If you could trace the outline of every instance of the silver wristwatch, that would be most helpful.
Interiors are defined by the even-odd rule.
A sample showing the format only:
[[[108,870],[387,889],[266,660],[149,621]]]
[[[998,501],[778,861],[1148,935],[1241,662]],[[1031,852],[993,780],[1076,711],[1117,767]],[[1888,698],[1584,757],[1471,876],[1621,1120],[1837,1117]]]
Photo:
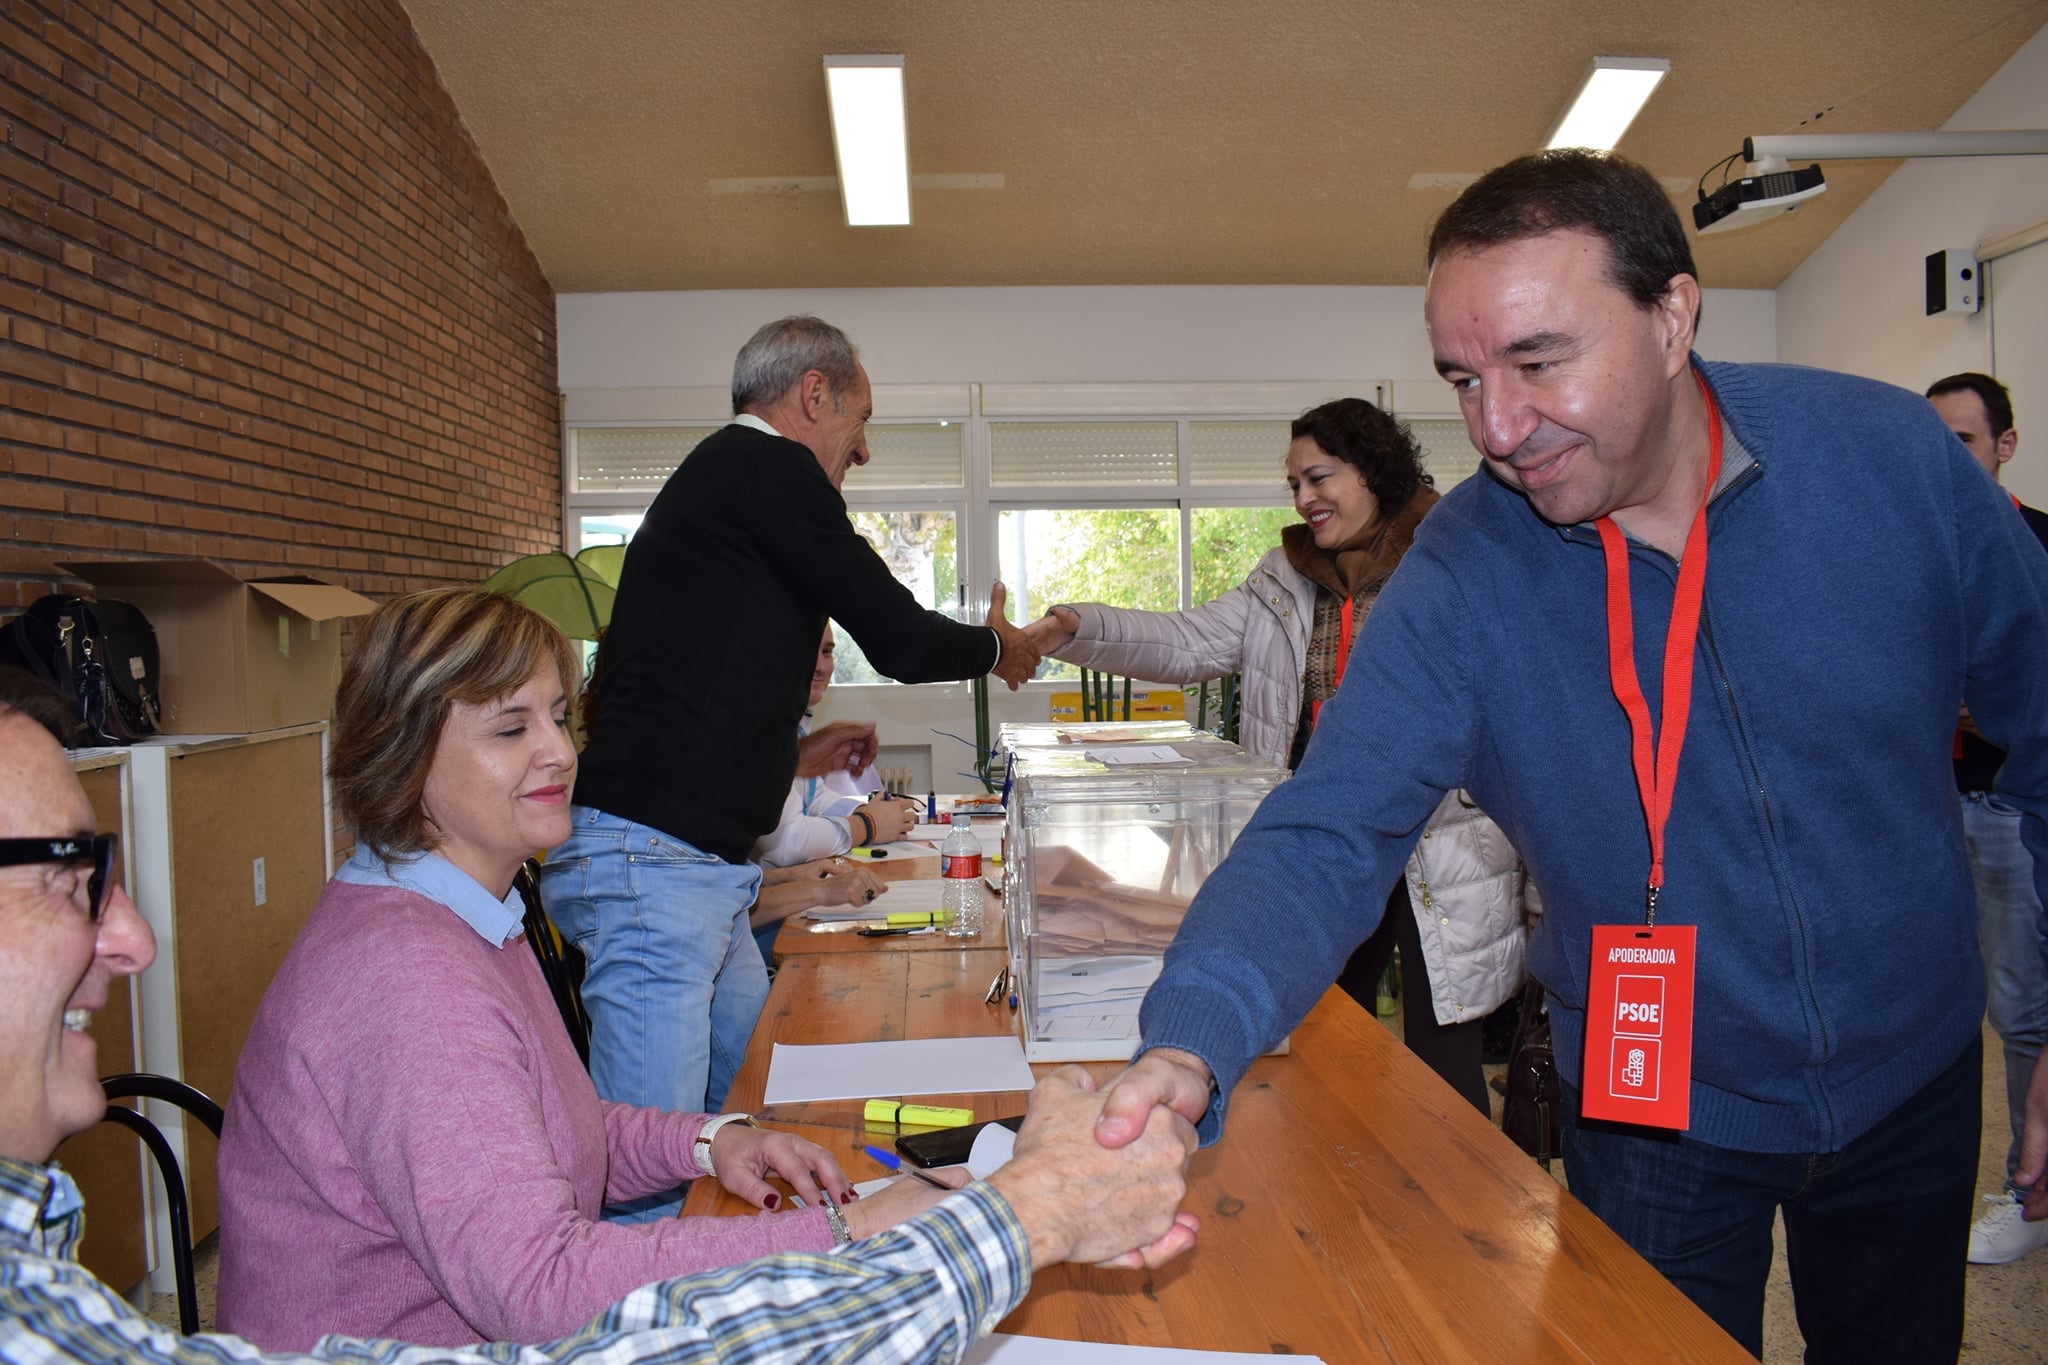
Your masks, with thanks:
[[[828,1191],[824,1197],[824,1208],[829,1227],[831,1231],[835,1249],[849,1245],[854,1238],[840,1208],[833,1202]]]

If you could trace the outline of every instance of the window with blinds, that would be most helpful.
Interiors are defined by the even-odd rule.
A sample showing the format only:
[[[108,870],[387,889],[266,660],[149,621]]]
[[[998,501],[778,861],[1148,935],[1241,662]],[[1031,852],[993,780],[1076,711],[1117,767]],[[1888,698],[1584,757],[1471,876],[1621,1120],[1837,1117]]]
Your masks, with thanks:
[[[1422,449],[1425,469],[1431,474],[1438,492],[1446,492],[1478,470],[1482,458],[1471,444],[1465,424],[1461,419],[1420,418],[1404,420]]]
[[[959,488],[965,485],[964,422],[953,421],[936,423],[870,424],[867,429],[870,464],[849,468],[843,487],[846,492],[889,489]]]
[[[1171,484],[1178,482],[1177,459],[1178,434],[1176,422],[989,422],[991,484],[998,486],[1068,487],[1114,485]]]
[[[1197,484],[1282,484],[1291,423],[1284,420],[1189,421],[1188,444],[1190,482]]]
[[[667,426],[572,429],[573,493],[656,492],[697,443],[720,429],[718,425]]]

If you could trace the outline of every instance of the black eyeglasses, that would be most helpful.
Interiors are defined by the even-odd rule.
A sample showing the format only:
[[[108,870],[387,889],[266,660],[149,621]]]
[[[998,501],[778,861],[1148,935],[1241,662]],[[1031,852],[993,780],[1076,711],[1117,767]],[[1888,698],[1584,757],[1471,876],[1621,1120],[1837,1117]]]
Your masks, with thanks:
[[[0,838],[0,867],[53,863],[90,865],[91,871],[88,883],[90,920],[97,925],[103,916],[111,884],[111,873],[119,837],[113,833],[49,838]]]

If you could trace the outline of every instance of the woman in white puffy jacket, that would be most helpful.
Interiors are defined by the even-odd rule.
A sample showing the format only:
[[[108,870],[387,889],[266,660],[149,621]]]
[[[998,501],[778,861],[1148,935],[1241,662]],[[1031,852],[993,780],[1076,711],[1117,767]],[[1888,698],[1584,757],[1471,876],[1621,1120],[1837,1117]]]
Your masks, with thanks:
[[[1239,587],[1185,613],[1154,613],[1086,603],[1057,606],[1030,628],[1042,651],[1068,662],[1151,681],[1186,684],[1240,672],[1240,738],[1246,749],[1294,768],[1299,762],[1321,704],[1337,690],[1352,640],[1437,496],[1424,474],[1419,449],[1404,426],[1362,399],[1342,399],[1314,408],[1293,423],[1285,475],[1303,524],[1290,526]],[[1518,857],[1500,828],[1455,790],[1431,819],[1378,928],[1355,952],[1338,982],[1369,1010],[1394,947],[1403,948],[1404,1034],[1408,1046],[1483,1113],[1490,1107],[1481,1067],[1481,1021],[1520,987],[1524,952],[1524,899],[1533,896]]]

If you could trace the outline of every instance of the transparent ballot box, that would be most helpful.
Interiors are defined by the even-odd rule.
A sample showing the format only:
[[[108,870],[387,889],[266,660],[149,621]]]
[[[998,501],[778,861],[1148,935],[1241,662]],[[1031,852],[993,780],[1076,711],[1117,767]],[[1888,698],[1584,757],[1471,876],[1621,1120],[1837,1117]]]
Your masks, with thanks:
[[[1173,758],[1143,763],[1118,762],[1094,747],[1019,747],[1012,754],[1003,906],[1027,1057],[1033,1061],[1116,1060],[1131,1057],[1138,1043],[1138,1007],[1195,893],[1224,856],[1262,799],[1287,776],[1285,770],[1210,736],[1197,734],[1170,744]]]

